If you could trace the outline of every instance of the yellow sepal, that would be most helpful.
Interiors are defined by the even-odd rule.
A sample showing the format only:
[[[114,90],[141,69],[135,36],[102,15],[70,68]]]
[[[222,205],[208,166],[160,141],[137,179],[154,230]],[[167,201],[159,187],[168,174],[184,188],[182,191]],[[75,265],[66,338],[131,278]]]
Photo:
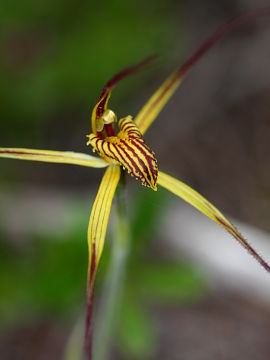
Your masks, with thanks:
[[[34,149],[16,148],[0,148],[0,157],[5,158],[9,158],[23,160],[38,161],[42,162],[55,163],[72,164],[82,166],[97,168],[103,168],[109,165],[103,159],[86,154],[68,151],[55,151]]]
[[[120,165],[110,165],[106,170],[101,182],[91,213],[89,222],[88,231],[89,262],[88,277],[92,287],[95,277],[96,273],[103,250],[105,237],[110,213],[112,202],[116,189],[118,183],[120,178]]]
[[[147,130],[153,122],[169,100],[176,90],[180,84],[182,80],[182,72],[178,70],[168,77],[163,84],[159,87],[145,104],[142,108],[137,115],[134,120],[135,123],[143,136]]]
[[[157,184],[165,188],[184,200],[196,208],[205,215],[220,225],[230,233],[261,265],[270,273],[270,267],[261,257],[251,246],[242,235],[228,219],[213,205],[201,195],[190,187],[182,182],[160,171],[157,180]]]

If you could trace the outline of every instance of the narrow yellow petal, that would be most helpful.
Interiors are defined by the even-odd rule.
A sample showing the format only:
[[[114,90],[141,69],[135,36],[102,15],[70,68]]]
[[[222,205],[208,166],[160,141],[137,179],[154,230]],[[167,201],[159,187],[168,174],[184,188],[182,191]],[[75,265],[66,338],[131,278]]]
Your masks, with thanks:
[[[54,151],[34,149],[16,148],[0,148],[0,157],[4,158],[8,158],[24,160],[37,161],[53,163],[57,163],[72,164],[76,165],[89,167],[100,168],[108,166],[108,165],[103,159],[86,154],[68,151]]]
[[[88,277],[92,288],[97,268],[103,251],[104,243],[112,202],[116,189],[118,183],[120,178],[120,169],[119,165],[111,165],[107,168],[103,177],[91,212],[88,229],[89,264]]]
[[[154,93],[142,108],[134,120],[142,135],[144,135],[147,130],[166,104],[180,84],[182,80],[182,72],[176,71],[170,76],[166,80]]]
[[[159,172],[157,183],[161,186],[165,188],[184,200],[196,208],[204,214],[227,230],[263,267],[270,273],[270,267],[254,249],[249,244],[231,222],[213,205],[201,195],[187,185],[180,181],[160,171]]]

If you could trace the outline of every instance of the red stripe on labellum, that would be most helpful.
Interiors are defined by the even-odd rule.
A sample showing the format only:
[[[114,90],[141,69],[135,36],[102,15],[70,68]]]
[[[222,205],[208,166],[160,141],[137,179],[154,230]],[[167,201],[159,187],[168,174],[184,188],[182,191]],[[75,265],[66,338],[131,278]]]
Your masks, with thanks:
[[[139,169],[138,172],[141,175],[132,174],[137,178],[142,180],[143,179],[144,179],[146,184],[148,185],[152,183],[152,180],[147,167],[143,161],[136,153],[134,150],[128,143],[121,139],[121,143],[123,143],[125,147],[126,147],[139,162],[142,167],[143,170],[141,170],[126,151],[125,152],[126,156],[131,160],[134,165],[136,165],[137,169]],[[148,163],[147,159],[146,160]]]
[[[104,154],[105,152],[104,147],[105,141],[103,140],[101,140],[101,148],[103,152]]]
[[[119,147],[123,150],[125,154],[131,161],[138,170],[138,174],[139,173],[141,174],[142,172],[138,166],[134,161],[132,157],[126,152],[125,148],[127,148],[132,153],[133,157],[137,159],[144,169],[145,165],[142,160],[138,157],[134,150],[134,149],[131,148],[127,142],[121,139],[120,142],[124,145],[124,149],[123,147],[119,145]],[[136,176],[137,178],[137,175]]]
[[[137,132],[139,131],[134,130],[130,130],[132,131],[128,131],[130,132],[128,133],[130,138],[134,138],[133,139],[137,138],[139,138],[137,137],[141,135]]]
[[[115,153],[112,151],[111,147],[112,145],[113,149],[115,149],[118,155],[121,157],[121,153],[120,155],[115,146],[115,145],[108,142],[108,148],[112,155],[110,156],[111,158],[116,160],[121,163],[121,162]],[[106,153],[107,155],[107,152]]]
[[[122,158],[123,160],[122,164],[123,166],[128,168],[133,175],[137,178],[139,178],[139,175],[137,175],[141,173],[141,171],[138,166],[129,155],[124,148],[121,145],[115,146],[115,148]],[[120,150],[124,153],[125,157],[118,151]],[[128,163],[126,159],[130,160],[129,161],[129,163]],[[138,173],[138,174],[136,174],[136,170]],[[126,145],[123,146],[126,147]]]
[[[100,154],[104,140],[100,140],[102,139],[96,141],[96,143],[97,150]]]
[[[158,176],[157,166],[157,162],[152,151],[148,147],[142,140],[142,142],[138,141],[140,139],[132,139],[131,142],[144,156],[145,160],[146,159],[149,166],[154,179],[156,185],[157,174]],[[152,157],[145,151],[147,150],[152,156]],[[153,164],[154,162],[155,166]],[[155,167],[156,165],[156,169]]]

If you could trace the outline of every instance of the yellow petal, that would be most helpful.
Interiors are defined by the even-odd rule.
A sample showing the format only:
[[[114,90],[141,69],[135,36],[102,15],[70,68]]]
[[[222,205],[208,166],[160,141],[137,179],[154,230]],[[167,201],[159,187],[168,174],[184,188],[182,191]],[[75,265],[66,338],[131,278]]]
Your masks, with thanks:
[[[86,154],[68,151],[63,152],[61,151],[54,151],[34,149],[16,148],[0,148],[0,157],[24,160],[39,161],[43,162],[56,163],[72,164],[76,165],[89,167],[100,168],[108,166],[108,165],[103,159]]]
[[[120,167],[117,165],[111,165],[107,168],[103,177],[91,212],[88,230],[89,263],[88,276],[91,288],[94,281],[97,268],[102,254],[106,232],[113,198],[115,193],[116,188],[120,178]]]
[[[183,64],[165,80],[165,81],[154,93],[142,108],[134,120],[141,133],[144,134],[152,123],[156,118],[181,83],[184,77],[192,68],[205,54],[205,53],[230,32],[245,23],[260,17],[269,16],[270,14],[269,8],[264,8],[253,11],[247,12],[229,21],[223,25],[206,40]]]
[[[196,208],[204,214],[227,230],[251,255],[270,273],[270,267],[254,249],[249,244],[243,237],[240,232],[236,229],[232,223],[227,220],[223,214],[213,205],[201,195],[187,185],[180,181],[164,173],[159,171],[157,183],[161,186],[165,188],[184,200]]]
[[[140,130],[143,136],[147,130],[166,104],[180,84],[182,78],[182,74],[177,71],[171,75],[154,93],[146,103],[140,111],[134,120],[136,124]]]

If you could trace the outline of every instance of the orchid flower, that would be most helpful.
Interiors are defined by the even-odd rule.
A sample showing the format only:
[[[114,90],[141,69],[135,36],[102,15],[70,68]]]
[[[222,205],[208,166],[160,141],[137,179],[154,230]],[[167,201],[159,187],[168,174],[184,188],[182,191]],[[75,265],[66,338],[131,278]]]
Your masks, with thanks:
[[[219,29],[180,67],[167,78],[163,84],[159,87],[145,104],[134,119],[130,115],[122,117],[118,120],[116,114],[107,106],[114,86],[125,77],[139,70],[153,59],[149,58],[138,64],[127,68],[116,74],[105,86],[92,112],[92,130],[88,137],[87,145],[91,145],[93,151],[99,153],[97,157],[81,153],[18,148],[0,148],[0,157],[54,163],[62,163],[97,168],[106,168],[96,197],[91,212],[88,229],[89,264],[88,271],[87,321],[86,338],[88,351],[90,355],[90,316],[94,283],[103,250],[107,227],[113,199],[122,171],[127,171],[145,186],[152,190],[157,191],[159,186],[163,187],[193,206],[226,230],[270,273],[270,267],[246,240],[231,222],[213,205],[201,195],[193,189],[179,180],[158,169],[157,160],[154,153],[145,142],[143,136],[182,82],[184,77],[195,63],[219,40],[232,30],[247,21],[262,16],[270,14],[270,8],[247,13],[236,18],[225,24]]]

